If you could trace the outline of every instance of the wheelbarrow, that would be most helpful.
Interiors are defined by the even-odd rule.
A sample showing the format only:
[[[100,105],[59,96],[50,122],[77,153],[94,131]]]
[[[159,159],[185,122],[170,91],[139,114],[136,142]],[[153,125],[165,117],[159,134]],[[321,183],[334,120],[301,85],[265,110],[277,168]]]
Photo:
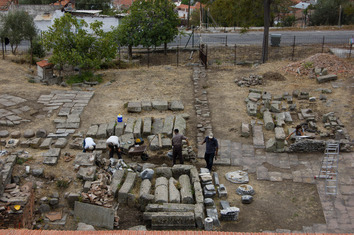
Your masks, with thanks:
[[[135,146],[130,148],[128,152],[128,156],[130,156],[133,161],[136,161],[138,156],[140,156],[143,161],[149,160],[148,159],[149,157],[147,153],[146,153],[148,146],[144,145],[137,145]]]

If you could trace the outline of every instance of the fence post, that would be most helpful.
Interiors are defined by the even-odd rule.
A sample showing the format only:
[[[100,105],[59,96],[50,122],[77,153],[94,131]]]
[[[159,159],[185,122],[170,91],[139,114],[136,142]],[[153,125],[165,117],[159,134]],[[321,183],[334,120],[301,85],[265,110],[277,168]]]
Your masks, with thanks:
[[[292,60],[294,60],[295,46],[296,36],[294,36],[293,43],[292,57]]]
[[[353,43],[350,44],[350,49],[349,53],[348,58],[351,58],[351,54],[353,45]]]
[[[235,43],[234,57],[234,65],[238,64],[237,63],[237,61],[236,58],[237,58],[236,55],[237,55],[236,52],[237,46]]]
[[[325,40],[325,36],[323,36],[322,45],[322,52],[321,53],[325,52],[324,51],[324,46]]]
[[[227,48],[227,34],[226,37],[226,45],[225,45]]]
[[[177,68],[179,65],[179,47],[177,44],[177,51],[176,49],[177,59]]]
[[[150,55],[149,57],[150,52],[149,54],[150,51],[148,46],[147,50],[148,52],[148,67],[149,69],[150,57],[149,59]]]
[[[206,56],[205,69],[207,69],[208,59],[208,45],[206,45]]]
[[[194,26],[192,26],[192,48],[194,48]]]

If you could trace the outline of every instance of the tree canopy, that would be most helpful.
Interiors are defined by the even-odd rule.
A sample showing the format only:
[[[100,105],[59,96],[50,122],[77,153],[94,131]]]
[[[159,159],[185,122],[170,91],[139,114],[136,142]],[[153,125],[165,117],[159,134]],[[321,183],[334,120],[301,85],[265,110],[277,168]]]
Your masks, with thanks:
[[[341,5],[342,9],[341,24],[354,24],[354,2],[350,0],[319,0],[317,4],[314,7],[314,13],[310,17],[310,25],[337,25],[339,20],[339,9]]]
[[[101,29],[102,25],[102,22],[95,21],[89,25],[83,20],[79,20],[71,15],[66,13],[63,17],[56,19],[51,27],[43,33],[43,39],[44,45],[47,50],[53,50],[53,54],[49,61],[60,66],[61,70],[65,64],[79,67],[83,69],[97,69],[102,64],[102,60],[111,60],[116,56],[117,47],[115,43],[113,43],[113,32],[105,32]],[[93,33],[90,34],[85,28],[91,29]]]
[[[130,13],[127,17],[123,19],[122,24],[117,27],[115,31],[116,38],[120,45],[136,46],[141,45],[145,47],[158,46],[164,43],[167,43],[173,40],[176,35],[178,35],[178,30],[179,20],[177,15],[174,11],[174,5],[172,2],[165,0],[136,0],[130,8]]]
[[[1,18],[3,23],[1,36],[5,39],[5,37],[9,39],[12,52],[14,54],[16,53],[18,45],[20,44],[22,40],[26,40],[26,39],[31,41],[37,34],[37,30],[32,17],[28,13],[24,11],[18,10],[9,11],[7,15],[3,15]]]

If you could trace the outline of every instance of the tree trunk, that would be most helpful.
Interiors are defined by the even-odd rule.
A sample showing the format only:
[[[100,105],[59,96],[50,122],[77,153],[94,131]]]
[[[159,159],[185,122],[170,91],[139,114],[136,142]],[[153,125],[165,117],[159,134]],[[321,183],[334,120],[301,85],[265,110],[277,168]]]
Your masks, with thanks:
[[[187,23],[187,27],[189,30],[190,26],[190,6],[191,0],[189,0],[188,3],[188,8]]]
[[[167,55],[167,42],[164,42],[164,55]]]
[[[132,45],[128,45],[128,58],[130,62],[132,59]]]
[[[2,55],[4,61],[5,58],[5,54],[4,47],[4,40],[3,39],[1,40],[2,46],[2,51],[3,57]]]
[[[261,57],[262,63],[265,63],[268,59],[268,53],[269,35],[270,16],[270,8],[271,0],[264,0],[264,30],[262,54],[262,59]]]
[[[31,55],[30,68],[33,62],[33,51],[32,38],[30,38],[30,45],[31,51]]]

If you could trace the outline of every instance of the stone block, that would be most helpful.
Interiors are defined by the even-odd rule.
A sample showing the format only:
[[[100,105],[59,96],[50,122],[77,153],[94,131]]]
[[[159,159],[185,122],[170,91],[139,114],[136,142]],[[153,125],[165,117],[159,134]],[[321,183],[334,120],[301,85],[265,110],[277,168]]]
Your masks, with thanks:
[[[133,113],[140,113],[142,109],[141,104],[141,102],[129,102],[127,107],[127,111]]]
[[[6,130],[1,130],[0,133],[0,138],[5,138],[9,136],[9,132]]]
[[[122,150],[126,153],[128,152],[129,148],[133,146],[134,144],[134,138],[133,133],[127,133],[123,135],[122,135],[120,139],[120,146]]]
[[[39,138],[33,138],[29,140],[29,145],[30,147],[35,149],[39,148],[41,141],[41,139]]]
[[[143,134],[142,132],[143,137],[145,137],[151,134],[152,125],[152,121],[151,117],[145,117],[143,120]]]
[[[157,177],[164,177],[168,179],[170,179],[172,176],[172,171],[170,167],[157,167],[156,169],[155,167],[155,172]]]
[[[275,138],[270,138],[266,143],[266,151],[269,152],[274,152],[276,149],[276,142]]]
[[[98,125],[91,125],[86,134],[86,137],[89,137],[96,138],[96,136],[98,129]]]
[[[209,217],[213,219],[213,225],[216,226],[220,226],[220,222],[218,218],[218,213],[216,208],[207,208],[206,211],[207,217]]]
[[[65,138],[58,138],[56,142],[54,143],[54,147],[57,148],[65,148],[65,147],[67,144],[67,139]]]
[[[319,83],[323,83],[331,81],[337,80],[338,76],[337,78],[337,75],[333,74],[329,74],[331,75],[318,76],[317,78],[317,82]]]
[[[95,178],[96,170],[96,166],[87,166],[85,167],[80,167],[80,168],[77,174],[77,178],[82,179],[86,181],[93,181]]]
[[[274,128],[274,124],[273,119],[270,112],[267,109],[263,114],[263,118],[265,126],[266,129],[269,130],[273,130]]]
[[[107,137],[107,128],[108,124],[100,124],[97,131],[96,136],[96,138],[101,139],[103,139]]]
[[[184,174],[179,177],[179,181],[181,188],[180,192],[181,194],[181,202],[187,204],[194,204],[193,193],[192,195],[191,187],[190,178],[188,175]]]
[[[134,129],[133,132],[134,138],[138,138],[142,137],[142,119],[140,118],[138,118],[135,123]]]
[[[169,102],[169,109],[173,111],[180,111],[184,110],[184,106],[181,100],[180,102],[179,100],[177,101],[173,101]]]
[[[186,133],[186,127],[187,129],[186,121],[183,117],[182,115],[177,115],[175,118],[175,122],[173,130],[174,129],[179,129],[179,133],[183,135]]]
[[[270,111],[276,113],[280,113],[280,109],[279,105],[280,107],[279,103],[271,103],[270,107]]]
[[[171,177],[169,180],[169,202],[172,203],[180,203],[181,200],[180,193],[176,186],[178,182],[179,181],[177,181],[173,178]]]
[[[46,138],[46,140],[45,138],[39,147],[41,149],[49,149],[52,143],[52,138]]]
[[[61,149],[59,148],[51,148],[53,149],[49,149],[47,152],[43,153],[42,154],[43,157],[54,157],[58,158],[60,157]]]
[[[253,132],[253,144],[255,148],[265,148],[264,139],[263,130],[262,126],[258,125],[254,125],[252,130]]]
[[[122,184],[123,183],[122,180],[124,176],[124,170],[116,170],[113,175],[112,178],[110,186],[111,186],[112,193],[116,198],[118,195],[118,190]]]
[[[31,138],[35,136],[35,132],[33,130],[29,129],[24,131],[23,136],[25,138]]]
[[[196,167],[192,167],[190,170],[190,174],[189,174],[191,179],[191,183],[194,184],[194,182],[200,182],[199,175],[198,171]]]
[[[204,207],[202,203],[199,203],[195,205],[194,216],[195,216],[195,220],[197,227],[197,228],[202,229],[204,228],[204,220],[205,218]]]
[[[188,165],[175,164],[172,168],[172,174],[175,179],[179,178],[180,176],[185,174],[188,175],[189,175],[190,171],[190,169],[194,166]]]
[[[285,123],[290,124],[293,122],[290,112],[284,112],[285,119]]]
[[[155,202],[158,203],[167,203],[168,201],[169,192],[168,189],[168,182],[167,178],[163,177],[160,177],[156,179],[155,188]]]
[[[164,111],[168,110],[168,102],[166,101],[152,101],[152,105],[153,109],[155,109],[160,111]]]
[[[248,102],[246,106],[248,115],[252,116],[256,116],[257,115],[257,111],[258,107],[257,108],[257,103],[251,102],[252,101]]]
[[[82,138],[76,138],[73,140],[74,141],[70,143],[70,149],[75,149],[82,150],[83,148],[83,143],[84,139]]]
[[[75,204],[74,212],[75,218],[82,222],[96,226],[105,228],[109,229],[113,229],[114,225],[114,218],[115,212],[113,208],[107,208],[90,204],[86,203],[83,203],[76,201]]]
[[[276,127],[275,130],[275,139],[278,140],[285,140],[286,136],[283,128],[281,127]]]
[[[166,149],[171,149],[172,145],[172,139],[168,138],[162,138],[161,143],[162,141],[162,148],[166,148],[164,149],[168,148]]]
[[[114,121],[112,122],[111,122],[107,124],[106,135],[106,136],[110,137],[109,136],[115,135],[115,128],[116,122]]]
[[[115,127],[115,134],[116,136],[120,136],[124,134],[124,122],[117,122],[117,125]]]
[[[152,110],[152,106],[151,101],[142,101],[141,104],[141,109],[145,111],[151,111]]]
[[[158,213],[153,213],[151,217],[151,227],[154,231],[154,229],[159,230],[168,230],[175,229],[179,230],[186,229],[195,229],[196,227],[194,215],[194,212],[156,212]]]
[[[200,182],[194,182],[193,185],[195,197],[195,200],[197,204],[202,203],[204,202],[204,198],[203,193]]]
[[[148,179],[144,179],[146,180],[143,180],[140,186],[139,198],[140,198],[144,195],[150,194],[151,188],[152,184],[151,186],[151,181]]]
[[[75,165],[84,166],[93,166],[95,165],[96,155],[95,153],[80,153],[76,155],[74,162]]]
[[[45,157],[43,161],[43,164],[52,165],[56,165],[58,161],[58,158],[56,157]]]
[[[120,189],[118,193],[118,202],[121,203],[127,203],[128,194],[130,191],[134,186],[136,179],[136,173],[132,172],[128,172],[126,179],[124,183]]]
[[[155,118],[153,119],[152,128],[152,134],[156,135],[157,134],[161,134],[163,129],[164,121],[164,119],[160,118]]]
[[[84,185],[83,186],[83,192],[87,193],[90,189],[92,184],[92,181],[85,181]]]
[[[174,125],[174,121],[175,117],[171,115],[172,116],[167,116],[164,121],[164,124],[162,129],[162,133],[169,137],[172,137],[173,129]]]
[[[250,125],[247,123],[242,123],[241,126],[241,136],[244,137],[249,137],[251,132],[250,129]]]
[[[124,132],[125,134],[129,133],[133,133],[134,129],[134,125],[136,120],[135,118],[128,118],[126,124],[126,126]]]

